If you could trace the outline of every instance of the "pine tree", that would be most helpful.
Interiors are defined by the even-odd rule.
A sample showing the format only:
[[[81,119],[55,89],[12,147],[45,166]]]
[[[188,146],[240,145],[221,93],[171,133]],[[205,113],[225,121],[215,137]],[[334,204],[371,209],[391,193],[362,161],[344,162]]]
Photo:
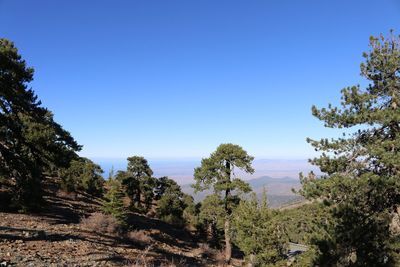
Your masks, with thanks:
[[[279,222],[273,221],[274,213],[268,208],[266,194],[264,190],[263,199],[259,202],[255,193],[252,194],[250,200],[242,200],[239,205],[235,210],[232,223],[234,236],[234,243],[244,252],[249,266],[277,266],[277,264],[283,264],[286,257],[288,240],[284,230]]]
[[[5,39],[0,39],[0,176],[13,184],[14,205],[24,210],[36,208],[41,201],[41,181],[44,176],[44,172],[50,173],[60,167],[68,167],[70,161],[77,156],[75,152],[81,148],[66,130],[53,120],[53,115],[50,111],[43,107],[32,89],[28,89],[28,85],[33,79],[33,69],[26,66],[26,62],[22,59],[13,43]]]
[[[186,224],[196,229],[197,229],[199,222],[198,213],[199,215],[199,206],[195,204],[193,196],[185,193],[183,195],[183,201],[185,208],[183,211],[183,218]]]
[[[235,167],[247,173],[253,173],[254,171],[251,164],[254,158],[248,155],[247,152],[237,145],[231,144],[221,144],[214,153],[211,154],[209,158],[202,159],[201,166],[195,169],[194,175],[195,183],[193,186],[196,191],[202,191],[213,187],[214,193],[223,195],[224,219],[225,247],[225,260],[228,264],[231,259],[232,247],[231,243],[230,226],[232,212],[240,199],[239,193],[246,193],[251,191],[250,186],[245,182],[235,176],[234,169]]]
[[[365,62],[361,64],[361,75],[368,80],[369,84],[364,90],[359,86],[346,87],[342,91],[341,107],[334,107],[330,105],[326,108],[319,109],[314,106],[312,110],[313,115],[324,122],[326,127],[333,128],[348,129],[342,138],[334,139],[308,140],[317,150],[323,152],[320,157],[310,160],[326,174],[318,180],[315,176],[301,177],[303,185],[303,195],[309,198],[319,198],[324,200],[330,207],[334,220],[332,238],[319,244],[322,256],[316,264],[327,266],[389,266],[394,265],[394,254],[391,247],[392,236],[389,230],[389,225],[393,214],[400,201],[400,63],[400,38],[392,33],[387,39],[382,36],[378,38],[371,37],[370,42],[371,49],[368,53],[364,53]],[[352,134],[347,134],[352,130]]]
[[[223,233],[224,228],[225,212],[224,208],[223,201],[219,195],[215,194],[212,194],[205,197],[201,204],[199,212],[199,221],[205,232],[206,232],[208,241],[215,246],[219,246],[221,238],[221,233]]]
[[[142,195],[143,203],[142,208],[144,212],[148,212],[151,208],[153,203],[154,197],[155,199],[156,178],[150,176],[146,176],[141,179],[141,180],[139,184],[140,188],[140,191]]]
[[[118,174],[118,178],[122,183],[128,196],[131,198],[132,207],[135,207],[139,211],[144,211],[148,209],[151,204],[152,199],[154,195],[155,180],[151,177],[153,173],[146,159],[142,157],[138,156],[127,157],[128,163],[127,170],[124,172],[120,171]],[[142,198],[145,203],[144,208],[142,205]]]
[[[100,166],[96,164],[90,160],[82,157],[76,160],[72,160],[69,168],[65,169],[62,173],[62,187],[66,190],[70,192],[81,190],[93,195],[100,196],[103,192],[103,188],[104,180],[101,175],[103,171]]]
[[[186,207],[183,199],[184,195],[179,185],[173,180],[167,178],[163,178],[165,184],[161,194],[157,203],[157,207],[156,212],[157,217],[166,222],[171,223],[177,225],[183,225],[184,221],[183,220],[183,212]]]
[[[130,201],[130,207],[132,208],[136,206],[137,209],[137,204],[136,200],[141,198],[139,194],[138,196],[139,190],[138,191],[139,186],[139,182],[133,175],[126,171],[117,171],[117,175],[116,173],[115,179],[119,181],[123,187],[123,190],[125,194],[129,197]]]
[[[110,176],[106,183],[106,188],[107,190],[102,203],[102,209],[105,214],[109,214],[116,218],[121,225],[125,226],[127,221],[127,214],[126,209],[123,202],[124,192],[120,181],[114,178]]]

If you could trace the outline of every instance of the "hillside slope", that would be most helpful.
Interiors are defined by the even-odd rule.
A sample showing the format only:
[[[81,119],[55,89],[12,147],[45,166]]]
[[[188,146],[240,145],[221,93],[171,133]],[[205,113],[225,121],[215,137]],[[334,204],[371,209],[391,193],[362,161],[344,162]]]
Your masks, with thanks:
[[[80,223],[80,219],[100,210],[99,199],[94,199],[82,194],[78,194],[75,199],[64,195],[57,187],[56,183],[51,182],[46,185],[46,199],[47,205],[41,213],[31,215],[6,212],[0,212],[0,266],[152,266],[215,266],[219,263],[208,256],[200,246],[192,233],[184,229],[179,229],[153,218],[131,214],[130,223],[140,234],[138,239],[124,238],[117,235],[104,233],[87,225]]]

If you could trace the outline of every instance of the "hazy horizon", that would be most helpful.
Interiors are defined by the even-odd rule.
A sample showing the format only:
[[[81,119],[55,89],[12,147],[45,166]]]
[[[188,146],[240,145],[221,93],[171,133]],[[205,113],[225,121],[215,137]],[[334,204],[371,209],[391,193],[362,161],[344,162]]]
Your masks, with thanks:
[[[308,173],[311,170],[317,173],[319,173],[318,169],[307,162],[307,159],[265,159],[257,158],[253,161],[253,165],[255,172],[253,175],[241,173],[240,171],[236,171],[237,175],[246,180],[258,178],[264,176],[268,176],[276,179],[287,177],[297,179],[300,172]],[[194,168],[200,166],[201,158],[161,159],[148,158],[148,162],[154,173],[154,177],[158,177],[167,176],[175,180],[182,185],[193,183],[193,174]],[[101,166],[104,172],[102,176],[108,177],[110,171],[113,167],[115,172],[122,170],[126,170],[127,162],[126,158],[100,158],[92,157],[91,159]]]

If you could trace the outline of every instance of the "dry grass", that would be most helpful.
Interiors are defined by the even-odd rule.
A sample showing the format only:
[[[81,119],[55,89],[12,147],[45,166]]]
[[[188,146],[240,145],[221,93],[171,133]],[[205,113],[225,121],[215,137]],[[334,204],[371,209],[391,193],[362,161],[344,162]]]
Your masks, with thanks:
[[[160,264],[160,267],[188,267],[191,265],[188,265],[184,259],[180,259],[179,261],[175,262],[175,261],[173,258],[171,262],[165,262]]]
[[[216,262],[218,266],[223,265],[225,260],[225,255],[223,250],[219,250],[212,248],[207,244],[201,243],[196,251],[196,254],[200,255],[203,258],[212,259]]]
[[[196,252],[203,258],[213,258],[216,253],[216,250],[212,248],[207,244],[201,243],[199,246],[199,247]]]
[[[57,193],[57,195],[58,197],[70,200],[77,200],[77,193],[75,192],[69,192],[61,190],[60,189]]]
[[[99,212],[94,212],[96,213],[92,213],[89,217],[81,219],[81,225],[85,228],[92,231],[101,232],[111,234],[115,234],[119,232],[120,230],[120,225],[116,219],[113,216],[104,214]]]
[[[153,267],[154,265],[148,259],[148,254],[149,252],[152,248],[152,246],[148,246],[143,252],[138,255],[135,261],[131,267]]]
[[[217,263],[220,266],[225,265],[225,254],[223,250],[217,250],[215,254],[214,253],[214,258],[213,258]]]
[[[170,262],[166,259],[165,258],[165,262],[154,264],[149,257],[149,253],[152,248],[151,244],[150,246],[146,247],[146,249],[136,257],[136,259],[131,266],[132,267],[157,267],[155,266],[162,267],[187,267],[190,265],[187,265],[184,259],[179,259],[181,260],[175,261],[173,258]]]
[[[142,245],[147,245],[154,241],[153,240],[144,230],[137,230],[135,231],[131,231],[127,233],[127,238],[133,242],[138,243]]]
[[[149,217],[154,218],[156,216],[156,212],[152,209],[151,209],[147,212],[146,216]]]

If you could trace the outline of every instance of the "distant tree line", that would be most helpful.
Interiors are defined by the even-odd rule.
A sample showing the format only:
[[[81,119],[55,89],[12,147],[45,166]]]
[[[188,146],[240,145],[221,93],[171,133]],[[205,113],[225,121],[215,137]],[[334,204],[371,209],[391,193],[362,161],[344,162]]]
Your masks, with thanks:
[[[153,172],[145,158],[138,156],[128,157],[127,171],[118,171],[117,174],[110,173],[109,177],[105,184],[107,191],[104,199],[103,206],[106,213],[111,214],[118,218],[122,223],[126,222],[128,212],[135,212],[150,215],[154,215],[164,221],[176,225],[185,225],[185,215],[190,217],[192,207],[194,206],[194,202],[193,197],[183,193],[180,186],[173,180],[166,177],[156,178],[152,176]]]

